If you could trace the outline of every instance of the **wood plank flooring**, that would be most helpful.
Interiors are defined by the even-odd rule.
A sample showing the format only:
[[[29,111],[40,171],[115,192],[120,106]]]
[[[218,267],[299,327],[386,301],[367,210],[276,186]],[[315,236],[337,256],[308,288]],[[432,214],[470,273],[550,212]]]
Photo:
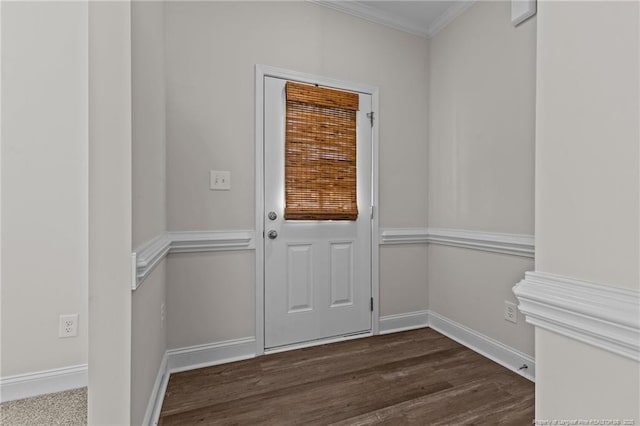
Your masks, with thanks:
[[[354,340],[258,357],[253,359],[180,373],[171,375],[160,417],[160,425],[403,425],[458,425],[481,424],[530,425],[534,417],[534,384],[431,329],[422,329]]]

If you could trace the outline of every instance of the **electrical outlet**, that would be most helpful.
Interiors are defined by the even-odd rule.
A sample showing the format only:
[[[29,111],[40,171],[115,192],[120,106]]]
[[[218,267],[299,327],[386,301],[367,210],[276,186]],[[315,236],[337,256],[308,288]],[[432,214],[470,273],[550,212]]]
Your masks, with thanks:
[[[78,334],[78,314],[71,314],[67,315],[59,315],[59,338],[76,337]]]
[[[165,320],[165,303],[162,303],[160,309],[161,329],[162,328],[164,328]]]
[[[210,190],[231,190],[231,180],[229,171],[218,171],[210,170]]]
[[[511,302],[505,301],[504,304],[504,319],[513,323],[517,323],[517,306],[516,304]]]

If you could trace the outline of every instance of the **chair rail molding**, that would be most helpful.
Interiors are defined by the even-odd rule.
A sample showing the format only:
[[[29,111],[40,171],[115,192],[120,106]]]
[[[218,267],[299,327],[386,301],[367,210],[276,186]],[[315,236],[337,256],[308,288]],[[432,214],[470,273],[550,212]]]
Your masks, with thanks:
[[[429,243],[480,250],[490,252],[533,258],[535,250],[534,237],[531,235],[498,233],[484,232],[459,229],[435,228],[428,228],[428,237]]]
[[[133,256],[134,267],[133,267],[135,275],[132,281],[132,289],[135,290],[150,274],[153,270],[165,257],[168,253],[171,247],[171,240],[166,233],[164,233],[143,244],[136,249]]]
[[[167,234],[171,241],[170,253],[182,253],[205,252],[218,251],[241,250],[251,250],[255,249],[255,233],[252,229],[242,231],[207,231],[168,232]]]
[[[168,254],[243,250],[255,250],[255,230],[230,230],[228,231],[200,231],[166,232],[141,245],[135,250],[133,255],[135,276],[132,280],[132,289],[136,290],[149,275],[152,271]]]
[[[444,245],[524,257],[533,258],[535,250],[534,237],[530,235],[485,232],[460,229],[436,228],[380,228],[379,240],[381,245],[396,244],[409,244],[424,243]]]
[[[534,325],[600,348],[636,361],[640,361],[640,291],[620,288],[594,283],[548,273],[534,271],[525,273],[525,278],[512,288],[519,301],[519,309],[526,316],[526,321]]]
[[[198,231],[166,232],[139,246],[133,253],[133,265],[132,290],[137,289],[153,270],[168,254],[240,250],[255,250],[255,230],[222,230],[220,231]],[[534,236],[528,235],[484,232],[459,229],[437,228],[379,228],[379,245],[410,244],[437,244],[518,256],[534,258]]]
[[[379,241],[381,245],[394,244],[407,244],[428,243],[428,228],[380,228]]]

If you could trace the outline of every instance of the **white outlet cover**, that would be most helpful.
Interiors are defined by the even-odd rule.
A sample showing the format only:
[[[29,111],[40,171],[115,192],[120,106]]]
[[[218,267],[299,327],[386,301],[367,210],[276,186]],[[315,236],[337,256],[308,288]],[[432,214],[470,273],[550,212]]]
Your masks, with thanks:
[[[517,323],[517,319],[518,315],[517,310],[517,306],[516,304],[511,302],[505,301],[504,304],[504,319],[513,323]]]
[[[76,337],[78,334],[78,314],[69,314],[67,315],[60,315],[59,320],[59,338]]]

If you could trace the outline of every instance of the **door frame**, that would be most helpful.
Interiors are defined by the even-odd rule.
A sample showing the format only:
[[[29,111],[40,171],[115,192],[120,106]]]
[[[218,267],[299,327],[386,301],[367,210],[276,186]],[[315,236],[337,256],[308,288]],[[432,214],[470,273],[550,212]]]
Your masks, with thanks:
[[[371,95],[372,99],[372,109],[375,118],[373,122],[372,132],[371,167],[372,172],[371,181],[373,213],[371,223],[371,295],[374,299],[371,326],[371,335],[379,334],[379,220],[378,197],[378,131],[379,91],[377,87],[327,78],[320,76],[257,64],[255,68],[255,160],[256,230],[255,237],[256,241],[255,256],[256,290],[255,295],[255,325],[256,355],[262,355],[264,351],[264,334],[265,330],[264,315],[264,212],[264,83],[264,77],[272,77],[319,85]],[[348,336],[344,338],[331,338],[330,341],[347,340]],[[314,342],[294,346],[298,347],[311,346]]]

